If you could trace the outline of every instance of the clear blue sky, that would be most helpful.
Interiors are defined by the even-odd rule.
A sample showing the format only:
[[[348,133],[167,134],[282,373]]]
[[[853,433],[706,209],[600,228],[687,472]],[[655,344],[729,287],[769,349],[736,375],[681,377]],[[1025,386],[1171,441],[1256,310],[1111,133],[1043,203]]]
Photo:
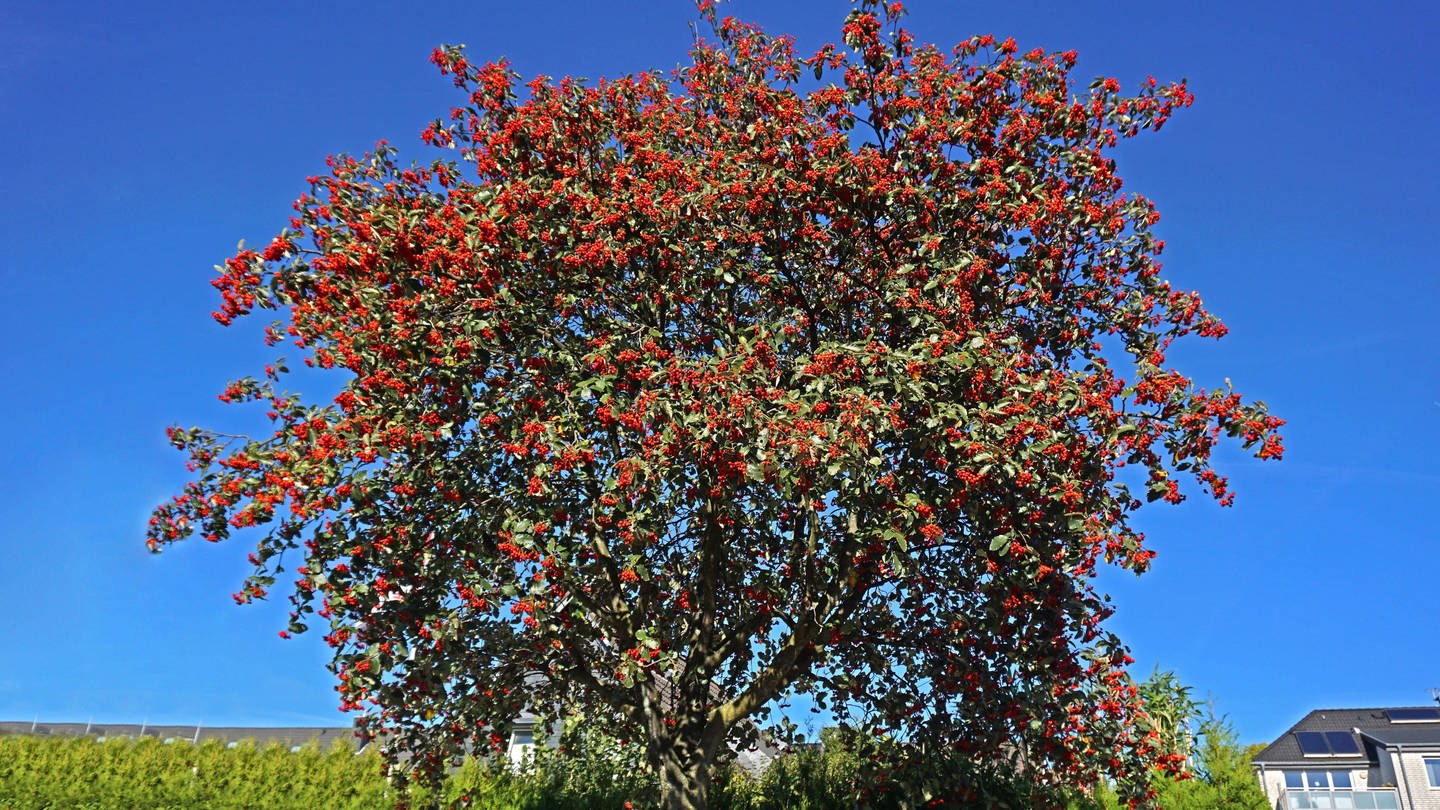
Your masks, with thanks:
[[[688,2],[164,3],[0,3],[0,347],[0,719],[242,723],[341,723],[320,637],[279,640],[286,602],[238,609],[229,598],[246,572],[247,542],[190,543],[153,558],[141,543],[148,510],[183,484],[182,458],[164,440],[165,425],[234,423],[215,398],[228,378],[255,372],[268,354],[247,332],[214,324],[213,269],[241,239],[262,243],[286,220],[291,202],[330,152],[363,150],[382,137],[427,160],[417,133],[458,99],[426,59],[435,44],[464,41],[477,59],[508,55],[523,74],[599,76],[678,64],[688,46]],[[1434,57],[1440,22],[1429,2],[1052,2],[913,2],[910,26],[922,40],[949,44],[981,31],[1056,50],[1078,49],[1082,76],[1189,78],[1199,99],[1158,134],[1125,147],[1120,174],[1160,204],[1168,274],[1179,287],[1198,289],[1233,330],[1223,342],[1201,341],[1173,359],[1208,384],[1227,378],[1289,420],[1287,461],[1263,465],[1232,451],[1225,458],[1240,497],[1230,510],[1199,502],[1153,509],[1141,520],[1160,555],[1147,577],[1104,576],[1119,610],[1113,624],[1133,646],[1141,676],[1157,661],[1215,700],[1248,741],[1270,740],[1311,707],[1422,703],[1440,682],[1440,545],[1436,541],[1440,400],[1436,347],[1440,100]],[[728,10],[813,46],[835,38],[847,1],[733,2]]]

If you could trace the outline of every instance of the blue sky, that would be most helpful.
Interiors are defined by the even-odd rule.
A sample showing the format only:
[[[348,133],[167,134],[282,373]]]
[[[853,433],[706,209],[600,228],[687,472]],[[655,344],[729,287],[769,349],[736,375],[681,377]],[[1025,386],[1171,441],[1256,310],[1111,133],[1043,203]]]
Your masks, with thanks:
[[[141,538],[149,509],[184,483],[183,459],[165,443],[165,425],[234,423],[215,398],[228,378],[256,372],[268,355],[249,331],[214,324],[213,269],[241,239],[260,244],[285,222],[291,202],[330,152],[360,152],[382,137],[427,160],[418,132],[458,99],[426,59],[437,43],[466,42],[473,58],[510,57],[522,74],[598,76],[676,64],[685,56],[693,7],[685,2],[505,2],[105,3],[61,1],[0,6],[0,240],[0,426],[0,718],[229,724],[341,723],[320,637],[281,641],[285,601],[238,609],[229,598],[246,572],[247,542],[185,544],[152,558]],[[1154,135],[1125,146],[1119,173],[1160,205],[1168,275],[1178,287],[1198,289],[1233,332],[1171,356],[1207,385],[1228,379],[1287,419],[1288,459],[1277,465],[1224,454],[1239,500],[1230,510],[1197,501],[1149,510],[1140,520],[1160,555],[1147,577],[1103,576],[1118,608],[1113,624],[1133,647],[1140,676],[1158,662],[1216,701],[1248,741],[1270,740],[1312,707],[1424,703],[1440,681],[1440,555],[1434,509],[1440,502],[1440,375],[1435,358],[1439,162],[1431,145],[1440,126],[1432,47],[1440,37],[1438,14],[1423,2],[913,2],[909,24],[920,40],[949,44],[982,31],[1055,50],[1078,49],[1080,76],[1188,78],[1199,100]],[[727,10],[813,46],[835,38],[846,0],[736,1]]]

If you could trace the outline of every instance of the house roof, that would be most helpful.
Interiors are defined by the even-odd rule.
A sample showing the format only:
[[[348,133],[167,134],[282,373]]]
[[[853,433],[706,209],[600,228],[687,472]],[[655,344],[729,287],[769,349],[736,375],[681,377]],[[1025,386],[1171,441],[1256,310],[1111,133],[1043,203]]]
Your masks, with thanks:
[[[1370,730],[1362,729],[1362,734],[1387,747],[1410,746],[1440,748],[1440,723],[1412,723],[1414,724],[1394,725],[1388,728]]]
[[[1396,707],[1320,709],[1312,711],[1268,746],[1253,757],[1252,762],[1258,765],[1306,765],[1312,767],[1367,767],[1371,758],[1364,752],[1375,744],[1382,746],[1409,745],[1434,745],[1440,748],[1440,722],[1422,723],[1394,723],[1387,713],[1396,709],[1435,709],[1430,707]],[[1299,732],[1340,732],[1349,734],[1363,752],[1357,756],[1305,756],[1295,735]],[[1366,740],[1373,741],[1372,745],[1366,746]]]
[[[352,727],[217,727],[138,724],[71,723],[49,723],[26,721],[0,721],[0,734],[33,734],[39,736],[86,736],[120,738],[156,737],[160,739],[193,740],[203,741],[215,739],[227,742],[252,741],[258,746],[276,744],[289,747],[313,742],[323,749],[327,748],[337,740],[356,742],[356,730]]]

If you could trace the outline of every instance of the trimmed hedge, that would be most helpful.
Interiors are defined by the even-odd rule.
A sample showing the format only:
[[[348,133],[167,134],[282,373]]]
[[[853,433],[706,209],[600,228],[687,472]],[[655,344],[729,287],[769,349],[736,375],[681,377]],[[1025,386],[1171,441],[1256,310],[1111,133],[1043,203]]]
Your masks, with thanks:
[[[393,810],[399,795],[382,775],[380,757],[373,752],[358,754],[342,742],[326,752],[308,745],[295,752],[278,744],[259,748],[246,742],[231,747],[220,741],[165,743],[152,737],[102,741],[87,737],[0,736],[0,810],[255,810]],[[617,810],[633,798],[636,809],[646,807],[648,780],[643,772],[606,769],[612,763],[584,754],[518,772],[471,759],[449,777],[437,797],[417,788],[410,795],[412,806],[440,805],[488,810]]]
[[[397,790],[382,777],[380,756],[373,752],[358,754],[342,742],[326,752],[309,745],[295,752],[283,746],[227,745],[221,741],[164,743],[152,737],[103,741],[88,737],[45,737],[0,735],[0,810],[315,810],[390,810],[396,806]],[[412,808],[437,805],[485,810],[620,810],[628,804],[637,810],[655,807],[658,787],[636,752],[596,733],[579,733],[559,752],[541,748],[535,765],[519,772],[472,759],[450,775],[437,796],[418,789],[410,794]],[[859,775],[860,758],[837,749],[804,751],[779,759],[759,781],[730,768],[722,769],[711,792],[712,810],[850,810],[856,806],[849,794]],[[885,808],[899,805],[882,799],[870,806]]]
[[[244,743],[231,748],[221,741],[164,743],[154,738],[98,741],[89,737],[34,737],[17,735],[0,737],[0,806],[12,810],[128,810],[132,808],[240,810],[247,808],[366,810],[392,807],[389,785],[381,775],[379,758],[372,754],[358,755],[343,745],[324,753],[311,746],[294,753],[279,744],[260,748]]]

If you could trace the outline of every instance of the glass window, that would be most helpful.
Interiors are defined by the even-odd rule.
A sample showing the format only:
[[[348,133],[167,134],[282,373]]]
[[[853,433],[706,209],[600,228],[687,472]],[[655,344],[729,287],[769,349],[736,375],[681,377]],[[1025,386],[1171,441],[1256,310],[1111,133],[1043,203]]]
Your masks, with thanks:
[[[1424,763],[1430,787],[1440,787],[1440,759],[1425,759]]]
[[[1350,771],[1331,771],[1330,776],[1331,782],[1333,787],[1339,789],[1348,789],[1352,787]]]
[[[1284,771],[1285,787],[1293,789],[1304,788],[1304,781],[1303,772],[1297,771]]]
[[[1311,788],[1326,789],[1330,787],[1328,775],[1327,771],[1305,771],[1306,783],[1306,787]]]
[[[1358,810],[1398,810],[1397,794],[1391,790],[1375,791],[1361,790],[1353,792],[1354,807]]]

